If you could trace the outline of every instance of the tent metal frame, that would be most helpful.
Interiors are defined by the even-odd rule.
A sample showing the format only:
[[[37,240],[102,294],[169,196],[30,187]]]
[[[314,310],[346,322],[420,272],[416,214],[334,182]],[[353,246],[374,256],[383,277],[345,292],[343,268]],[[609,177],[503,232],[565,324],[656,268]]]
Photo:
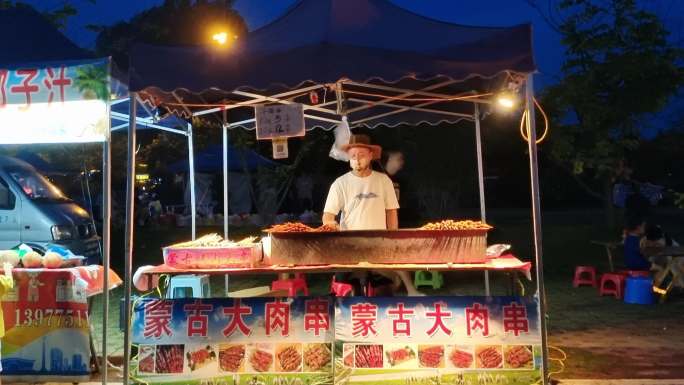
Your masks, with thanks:
[[[194,146],[192,134],[192,127],[191,123],[187,123],[186,130],[177,129],[158,124],[157,119],[154,118],[154,114],[145,107],[144,103],[141,103],[139,98],[136,98],[138,104],[145,108],[149,117],[139,117],[136,110],[135,123],[136,129],[140,126],[180,135],[187,138],[188,146],[188,150],[189,170],[188,174],[191,202],[190,206],[191,216],[191,232],[193,241],[196,237],[196,206],[195,201],[196,197],[195,180],[194,155]],[[110,111],[110,115],[111,119],[122,123],[115,126],[111,127],[111,132],[129,127],[130,122],[131,112],[128,114],[112,111]],[[127,97],[115,100],[111,103],[114,105],[127,102],[130,103],[132,99]]]
[[[360,106],[349,108],[344,111],[344,115],[367,110],[375,106],[392,107],[392,111],[375,114],[356,121],[350,120],[350,126],[358,125],[388,116],[408,111],[415,111],[435,114],[460,119],[474,120],[470,114],[425,107],[439,103],[457,100],[462,97],[464,102],[491,104],[490,100],[484,98],[474,97],[469,92],[453,95],[433,91],[460,81],[451,79],[416,90],[385,86],[366,82],[357,82],[345,79],[335,83],[314,85],[269,95],[260,93],[235,90],[226,94],[248,99],[244,101],[208,104],[204,107],[193,111],[184,104],[182,98],[175,92],[171,93],[183,110],[185,118],[197,117],[227,110],[267,103],[290,104],[295,103],[294,99],[305,95],[309,92],[322,89],[335,89],[338,94],[336,99],[317,104],[297,102],[303,106],[304,111],[309,111],[332,115],[332,118],[318,115],[314,115],[305,113],[305,118],[311,121],[340,124],[342,112],[339,108],[333,109],[327,107],[334,104],[338,104],[342,99],[361,104]],[[383,96],[379,95],[373,96],[381,100],[346,97],[343,85],[355,86],[370,91],[392,93]],[[413,96],[419,96],[433,99],[411,106],[396,104],[391,101],[404,101]],[[255,123],[255,118],[234,122],[228,122],[229,127],[243,126],[250,123]],[[357,94],[361,91],[348,91],[349,94]],[[145,100],[142,104],[152,104]]]
[[[477,154],[478,183],[481,217],[482,221],[486,219],[486,207],[484,185],[483,154],[480,123],[481,117],[479,104],[493,104],[493,100],[475,96],[459,100],[458,96],[443,94],[433,90],[458,81],[452,80],[430,86],[417,90],[412,90],[346,80],[342,80],[334,84],[337,100],[317,105],[302,103],[305,111],[314,111],[340,117],[347,114],[340,108],[344,92],[342,88],[344,84],[397,94],[387,96],[378,100],[366,100],[359,98],[346,99],[364,105],[346,110],[347,113],[359,111],[380,105],[394,109],[355,121],[350,121],[350,127],[410,110],[446,116],[474,122]],[[541,219],[536,133],[534,110],[533,74],[527,74],[524,88],[526,117],[525,122],[528,133],[528,143],[533,229],[535,262],[536,266],[537,296],[539,300],[539,310],[538,319],[541,333],[543,356],[542,363],[543,383],[548,384],[548,363],[547,328],[544,315],[546,311],[546,302],[543,275]],[[254,122],[254,118],[228,124],[226,117],[229,110],[240,107],[251,106],[268,102],[272,103],[289,104],[298,96],[310,91],[334,85],[326,85],[315,85],[268,96],[250,92],[233,91],[232,94],[251,99],[240,102],[214,105],[193,112],[186,105],[182,105],[188,117],[197,117],[217,112],[223,112],[224,174],[224,194],[227,194],[228,181],[226,147],[228,129]],[[131,231],[127,227],[126,250],[125,325],[130,325],[131,315],[130,300],[130,286],[133,239],[131,218],[126,219]],[[464,114],[425,107],[438,103],[457,100],[474,104],[474,114]],[[132,118],[132,125],[129,129],[128,153],[129,171],[127,178],[129,186],[135,182],[131,167],[135,165],[135,130],[138,120]],[[125,330],[125,362],[124,384],[128,384],[128,363],[130,359],[130,326]],[[436,99],[422,102],[414,106],[404,106],[389,101],[403,101],[414,95]],[[342,119],[338,120],[305,113],[305,119],[331,123],[340,123]],[[129,196],[127,215],[132,215],[133,205],[133,197]],[[485,273],[485,285],[486,295],[490,296],[489,276]],[[227,215],[224,215],[224,236],[228,236],[228,226]],[[136,102],[132,102],[130,116],[135,117]],[[323,108],[334,104],[338,109]],[[182,104],[182,99],[174,94],[175,98]],[[188,127],[191,140],[191,124]],[[224,206],[228,196],[224,195]]]

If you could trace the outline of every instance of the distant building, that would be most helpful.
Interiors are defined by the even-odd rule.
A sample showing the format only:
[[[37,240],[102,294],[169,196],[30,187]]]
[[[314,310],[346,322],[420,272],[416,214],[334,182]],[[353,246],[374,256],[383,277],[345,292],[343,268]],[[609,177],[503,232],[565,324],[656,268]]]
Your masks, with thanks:
[[[2,365],[4,369],[8,372],[21,373],[30,373],[34,372],[33,365],[34,367],[35,360],[21,358],[11,357],[13,358],[2,359]]]
[[[82,357],[80,354],[74,354],[72,360],[72,368],[71,366],[72,371],[82,371],[85,369],[85,365],[83,364]]]
[[[60,372],[64,370],[63,364],[63,360],[64,360],[62,351],[58,348],[53,348],[50,352],[51,370],[56,372]]]

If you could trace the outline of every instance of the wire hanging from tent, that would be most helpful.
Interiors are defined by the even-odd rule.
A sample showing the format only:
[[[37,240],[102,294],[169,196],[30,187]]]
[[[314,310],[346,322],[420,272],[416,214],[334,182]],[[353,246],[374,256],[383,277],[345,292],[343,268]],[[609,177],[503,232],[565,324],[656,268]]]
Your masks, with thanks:
[[[544,133],[536,140],[536,144],[539,144],[544,141],[548,134],[549,130],[549,123],[548,118],[545,112],[541,106],[538,102],[536,98],[533,98],[534,103],[540,111],[543,117],[545,122],[545,126]],[[525,127],[525,122],[527,115],[527,110],[525,110],[522,115],[520,125],[520,133],[525,142],[529,142],[529,136],[526,132]]]
[[[393,96],[349,90],[344,90],[344,93],[353,94],[364,96],[375,97],[391,100],[397,100],[411,102],[422,102],[433,101],[437,102],[444,101],[453,101],[473,99],[483,97],[492,96],[494,93],[489,93],[469,95],[448,97],[407,98],[399,96]],[[208,103],[184,103],[164,102],[163,105],[174,106],[196,107],[201,108],[224,108],[231,107],[233,104],[228,104],[218,103],[214,104]],[[372,104],[377,101],[367,101],[367,103]],[[253,106],[250,104],[245,104],[244,107]]]
[[[475,94],[459,96],[432,97],[418,98],[412,98],[397,96],[390,96],[381,94],[369,93],[361,91],[345,90],[345,93],[360,95],[364,96],[375,97],[391,100],[410,101],[422,102],[429,101],[450,101],[467,100],[477,98],[490,96],[494,95],[493,93]],[[375,103],[375,101],[368,101],[369,104]]]
[[[559,369],[557,370],[553,370],[548,373],[548,380],[551,381],[551,376],[563,373],[566,367],[564,362],[568,359],[567,353],[560,348],[555,346],[550,345],[548,346],[549,354],[548,360],[554,362],[558,363]],[[550,351],[552,350],[556,351],[560,353],[560,357],[556,358],[557,357],[551,357]],[[538,385],[542,383],[542,377],[536,382],[532,385]]]

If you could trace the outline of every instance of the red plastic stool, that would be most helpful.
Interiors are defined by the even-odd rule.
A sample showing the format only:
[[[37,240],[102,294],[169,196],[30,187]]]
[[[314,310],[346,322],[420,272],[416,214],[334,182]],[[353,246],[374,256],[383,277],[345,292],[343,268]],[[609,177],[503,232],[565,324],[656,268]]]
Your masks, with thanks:
[[[627,276],[632,277],[650,277],[651,275],[649,271],[635,270],[621,270],[617,273],[627,277]]]
[[[590,285],[593,287],[597,287],[596,271],[595,267],[591,266],[576,266],[573,281],[573,287],[576,288],[583,285]],[[583,275],[588,275],[588,278],[584,278]]]
[[[296,296],[298,291],[302,291],[306,297],[310,294],[303,274],[297,272],[294,279],[283,279],[277,280],[272,282],[271,289],[273,291],[284,290],[288,290],[288,296],[292,297]]]
[[[330,293],[331,292],[337,297],[341,297],[353,294],[353,285],[347,283],[335,281],[334,276],[331,283]],[[364,288],[366,292],[364,296],[371,297],[375,295],[375,289],[369,281]],[[361,293],[357,295],[364,295]]]
[[[626,276],[622,274],[616,273],[606,273],[601,276],[601,279],[599,293],[600,296],[607,295],[614,295],[617,299],[621,299],[623,297],[624,287]],[[610,283],[613,285],[606,285]]]
[[[330,292],[334,294],[336,297],[345,297],[343,296],[351,295],[353,291],[353,286],[350,284],[342,282],[336,282],[334,276],[331,283],[331,285]]]

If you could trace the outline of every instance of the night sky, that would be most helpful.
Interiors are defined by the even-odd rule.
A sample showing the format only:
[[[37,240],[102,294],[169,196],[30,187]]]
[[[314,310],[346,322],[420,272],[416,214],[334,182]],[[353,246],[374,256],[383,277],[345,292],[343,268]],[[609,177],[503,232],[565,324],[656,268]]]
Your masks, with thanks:
[[[533,24],[534,32],[535,58],[540,71],[536,85],[541,87],[554,82],[554,76],[558,74],[563,55],[563,48],[560,43],[560,37],[525,0],[389,0],[400,6],[424,16],[454,23],[487,26],[506,26],[529,22]],[[89,24],[108,25],[121,20],[127,20],[137,13],[152,6],[161,4],[164,0],[98,0],[93,4],[87,0],[73,0],[72,3],[79,8],[79,15],[71,20],[66,32],[67,36],[83,47],[90,48],[94,46],[95,34],[84,27]],[[297,0],[236,0],[235,7],[246,20],[250,30],[260,27],[283,14]],[[641,0],[642,4],[662,18],[672,33],[672,40],[679,42],[684,41],[684,0]],[[64,0],[27,0],[40,10],[57,9]],[[547,0],[537,0],[545,5]]]

